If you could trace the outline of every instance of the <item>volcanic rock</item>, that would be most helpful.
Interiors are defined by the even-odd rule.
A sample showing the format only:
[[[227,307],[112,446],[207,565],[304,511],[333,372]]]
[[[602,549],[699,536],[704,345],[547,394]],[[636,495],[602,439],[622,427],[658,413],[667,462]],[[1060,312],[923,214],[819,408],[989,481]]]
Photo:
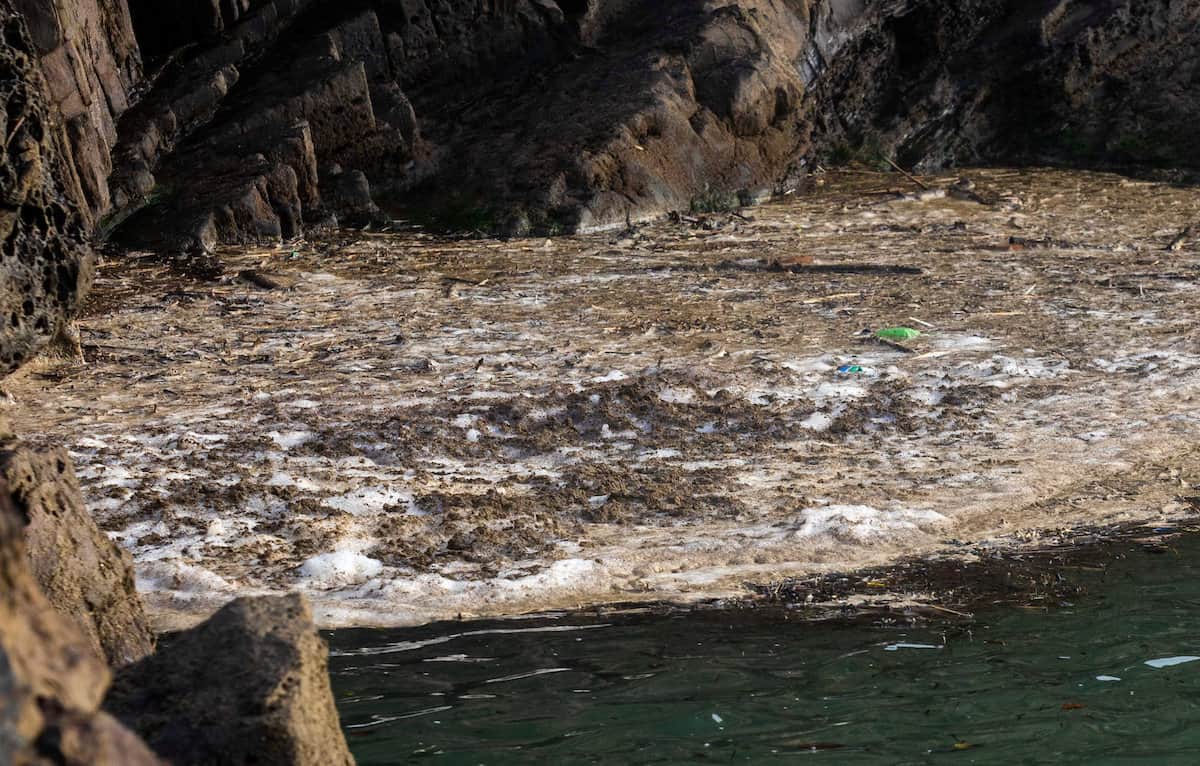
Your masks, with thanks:
[[[307,603],[298,595],[282,597],[242,598],[228,604],[203,624],[163,642],[158,653],[119,671],[105,704],[106,709],[144,737],[156,752],[177,766],[256,763],[265,766],[335,766],[354,763],[341,732],[327,673],[327,647],[315,629]]]
[[[30,572],[21,516],[15,508],[6,481],[0,477],[0,763],[26,766],[55,764],[71,766],[162,766],[160,762],[133,733],[98,708],[110,679],[107,665],[93,649],[92,643],[75,625],[45,599]]]
[[[69,193],[72,165],[64,157],[64,139],[45,103],[46,87],[36,65],[36,53],[22,15],[16,13],[8,0],[0,0],[0,141],[4,141],[0,151],[0,374],[10,373],[58,334],[76,311],[90,283],[94,257],[85,240],[85,227]]]
[[[0,472],[18,509],[27,520],[26,543],[33,574],[51,604],[75,624],[90,641],[96,653],[114,667],[142,659],[154,650],[154,638],[135,587],[131,558],[99,529],[86,509],[66,449],[35,450],[22,444],[9,444],[0,449]]]

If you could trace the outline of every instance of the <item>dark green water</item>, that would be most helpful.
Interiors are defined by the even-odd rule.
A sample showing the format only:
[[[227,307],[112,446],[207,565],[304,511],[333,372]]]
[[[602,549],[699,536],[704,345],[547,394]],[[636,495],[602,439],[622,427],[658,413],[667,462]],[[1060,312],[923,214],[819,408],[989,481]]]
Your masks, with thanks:
[[[1104,572],[1068,570],[1063,573],[1087,589],[1074,603],[1039,609],[1000,607],[978,613],[970,624],[920,627],[807,623],[787,618],[786,612],[714,612],[598,618],[578,615],[472,623],[451,623],[398,631],[347,630],[330,633],[335,690],[350,743],[360,764],[575,764],[794,763],[869,764],[974,763],[999,764],[1200,764],[1200,660],[1156,668],[1147,661],[1200,655],[1200,540],[1187,537],[1159,556],[1124,547]]]

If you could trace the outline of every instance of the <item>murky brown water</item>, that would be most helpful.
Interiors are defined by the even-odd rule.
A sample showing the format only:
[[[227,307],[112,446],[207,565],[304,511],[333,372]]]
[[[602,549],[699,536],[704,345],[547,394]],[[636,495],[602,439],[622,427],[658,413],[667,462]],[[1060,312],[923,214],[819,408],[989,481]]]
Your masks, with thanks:
[[[912,198],[898,175],[832,174],[816,193],[699,224],[662,221],[627,232],[535,241],[454,241],[417,233],[366,233],[273,249],[226,253],[230,276],[212,284],[191,280],[134,253],[105,264],[83,332],[89,366],[29,374],[9,384],[14,421],[25,434],[70,445],[100,523],[135,554],[143,588],[162,626],[189,621],[232,594],[300,588],[312,594],[323,624],[396,624],[608,601],[746,595],[743,582],[870,565],[943,548],[947,539],[1030,541],[1042,530],[1091,523],[1184,516],[1198,476],[1200,361],[1200,242],[1168,247],[1200,214],[1197,191],[1074,171],[970,171],[981,200]],[[294,290],[264,290],[232,275],[245,267],[296,278]],[[862,332],[907,325],[924,333],[900,349]]]

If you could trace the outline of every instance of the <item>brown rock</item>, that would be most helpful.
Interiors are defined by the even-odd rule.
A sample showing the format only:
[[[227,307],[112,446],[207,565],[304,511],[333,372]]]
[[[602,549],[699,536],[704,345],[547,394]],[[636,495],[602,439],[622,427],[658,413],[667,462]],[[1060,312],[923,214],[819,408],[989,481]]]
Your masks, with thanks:
[[[56,116],[53,124],[66,161],[67,195],[79,208],[90,228],[109,210],[110,202],[107,178],[112,169],[110,155],[117,138],[117,120],[130,106],[131,95],[142,80],[141,59],[125,0],[13,0],[17,11],[24,15],[36,47],[36,56],[46,83],[50,111]]]
[[[62,153],[63,138],[46,107],[46,88],[35,63],[34,50],[21,16],[15,14],[8,0],[0,0],[0,375],[13,371],[52,339],[77,310],[90,284],[94,255],[86,243],[82,222],[67,193],[72,172]]]
[[[0,478],[0,763],[25,766],[162,766],[160,762],[131,731],[97,710],[109,681],[109,669],[93,650],[90,640],[44,598],[29,571],[22,519],[14,507],[4,479]]]
[[[341,732],[327,673],[327,647],[315,629],[307,603],[298,595],[283,597],[242,598],[230,603],[205,623],[164,642],[157,654],[119,671],[104,707],[128,726],[141,734],[157,753],[178,766],[256,763],[262,766],[335,766],[354,763]]]
[[[492,220],[509,229],[555,231],[622,225],[626,220],[686,208],[702,194],[794,188],[815,160],[882,155],[921,169],[978,161],[1029,161],[1200,170],[1200,139],[1191,127],[1200,115],[1200,2],[1021,3],[1016,0],[914,0],[897,4],[856,0],[607,0],[468,2],[329,3],[306,15],[307,0],[132,0],[132,23],[120,0],[17,0],[27,16],[59,122],[66,194],[92,213],[166,201],[162,214],[128,220],[126,242],[167,250],[286,237],[332,212],[354,222],[371,208],[342,183],[363,173],[371,195],[411,194],[410,205],[444,219]],[[279,153],[255,136],[279,136],[305,122],[315,161],[298,167],[296,146]],[[134,29],[148,58],[166,67],[144,93]],[[342,166],[347,174],[319,192],[314,167]],[[0,210],[0,235],[17,219]],[[203,153],[204,148],[239,166],[233,170]],[[295,194],[280,164],[295,172]]]
[[[42,740],[53,742],[51,755],[30,763],[47,766],[63,764],[85,766],[165,766],[140,738],[107,713],[97,712],[86,714],[68,712],[56,717],[54,730],[43,735]]]
[[[99,529],[86,509],[66,449],[35,450],[24,445],[11,445],[0,451],[0,476],[6,481],[14,504],[27,520],[26,544],[31,560],[31,571],[51,603],[89,638],[95,651],[115,667],[141,659],[153,651],[154,638],[135,587],[131,558]]]

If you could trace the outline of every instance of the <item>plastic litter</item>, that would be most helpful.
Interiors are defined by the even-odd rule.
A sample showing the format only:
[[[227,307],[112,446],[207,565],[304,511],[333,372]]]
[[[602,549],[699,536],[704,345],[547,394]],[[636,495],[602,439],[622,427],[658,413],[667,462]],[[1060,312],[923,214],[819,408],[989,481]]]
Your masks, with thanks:
[[[1200,661],[1200,657],[1196,656],[1178,656],[1149,660],[1144,663],[1148,666],[1158,669],[1174,666],[1195,661]]]
[[[939,650],[944,647],[938,645],[902,642],[886,645],[883,650],[892,652],[904,649],[929,650]]]
[[[911,340],[917,338],[921,335],[921,331],[906,327],[890,327],[876,331],[876,337],[887,340]]]
[[[859,365],[842,365],[836,370],[840,374],[859,374],[864,373],[864,368]]]

